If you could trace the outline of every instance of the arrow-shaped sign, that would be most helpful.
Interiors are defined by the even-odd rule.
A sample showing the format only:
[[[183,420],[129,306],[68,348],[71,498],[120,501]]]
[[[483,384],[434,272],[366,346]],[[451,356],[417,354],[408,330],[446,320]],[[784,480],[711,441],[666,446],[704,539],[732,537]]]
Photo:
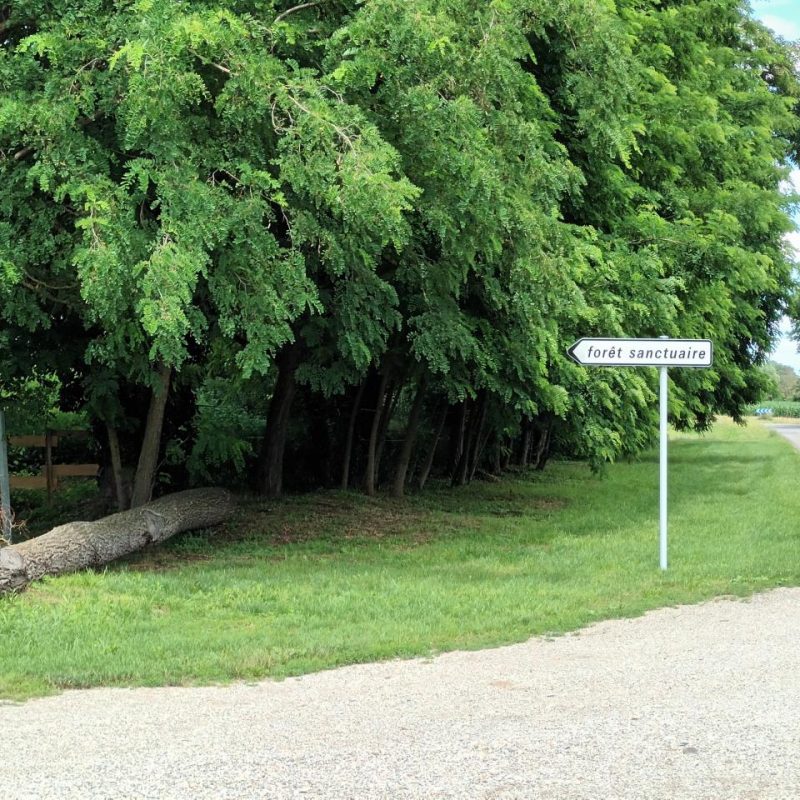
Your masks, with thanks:
[[[590,366],[629,367],[692,367],[696,368],[711,367],[713,360],[713,342],[705,339],[669,339],[665,338],[647,339],[623,338],[581,338],[568,349],[568,354],[579,364]]]
[[[617,367],[660,367],[660,524],[660,565],[662,570],[667,570],[667,475],[668,367],[711,367],[713,360],[713,342],[703,339],[670,339],[665,337],[652,339],[614,338],[581,338],[568,349],[568,355],[581,365]]]

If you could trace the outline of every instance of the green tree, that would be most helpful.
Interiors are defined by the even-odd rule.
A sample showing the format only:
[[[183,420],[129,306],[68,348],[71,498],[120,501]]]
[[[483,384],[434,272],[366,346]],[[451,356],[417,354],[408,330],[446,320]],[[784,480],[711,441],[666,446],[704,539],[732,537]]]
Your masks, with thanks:
[[[351,270],[355,283],[368,283],[382,248],[401,245],[408,232],[403,215],[416,191],[398,172],[399,158],[363,113],[321,84],[317,73],[304,65],[316,50],[284,11],[266,4],[208,6],[204,3],[161,4],[143,0],[125,5],[87,0],[80,2],[36,2],[10,8],[3,24],[5,43],[0,52],[0,140],[3,153],[0,240],[2,315],[8,326],[63,339],[68,329],[79,328],[85,346],[71,366],[84,372],[90,404],[112,430],[122,415],[122,396],[152,392],[134,486],[134,504],[147,500],[153,483],[167,399],[174,373],[226,342],[226,368],[247,375],[269,372],[274,354],[295,336],[290,323],[319,305],[318,283]]]
[[[794,200],[780,190],[798,150],[799,83],[794,52],[753,19],[737,0],[380,0],[299,4],[272,0],[188,1],[33,0],[4,12],[0,68],[0,316],[9,369],[15,376],[33,368],[68,380],[107,432],[112,460],[138,462],[133,502],[148,498],[166,438],[174,461],[187,460],[198,479],[226,462],[244,474],[257,463],[257,487],[270,496],[282,492],[287,457],[294,475],[373,490],[388,477],[399,495],[412,475],[422,485],[432,470],[463,484],[481,469],[500,471],[511,462],[542,467],[554,451],[600,463],[647,447],[655,429],[655,372],[584,369],[569,361],[565,349],[581,335],[713,338],[717,360],[710,371],[674,371],[672,416],[678,426],[705,428],[719,412],[736,416],[765,391],[764,364],[780,317],[793,301],[792,260],[784,241]],[[259,447],[252,440],[262,394],[265,429]]]

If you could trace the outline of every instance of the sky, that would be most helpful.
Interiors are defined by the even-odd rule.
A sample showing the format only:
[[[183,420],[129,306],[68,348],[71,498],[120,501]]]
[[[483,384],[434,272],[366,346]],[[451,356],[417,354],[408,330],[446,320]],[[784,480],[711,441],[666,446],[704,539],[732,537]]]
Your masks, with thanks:
[[[786,40],[800,40],[800,0],[750,0],[754,15]],[[781,325],[781,337],[772,355],[773,360],[793,367],[796,371],[800,371],[800,355],[798,351],[798,342],[791,340],[789,336],[791,326],[788,320],[784,319]],[[800,259],[800,232],[796,231],[788,236]],[[792,174],[793,188],[800,194],[800,169]],[[800,214],[795,220],[800,228]]]
[[[800,39],[800,3],[796,0],[751,0],[751,6],[755,15],[759,19],[781,36],[788,40],[795,40]]]

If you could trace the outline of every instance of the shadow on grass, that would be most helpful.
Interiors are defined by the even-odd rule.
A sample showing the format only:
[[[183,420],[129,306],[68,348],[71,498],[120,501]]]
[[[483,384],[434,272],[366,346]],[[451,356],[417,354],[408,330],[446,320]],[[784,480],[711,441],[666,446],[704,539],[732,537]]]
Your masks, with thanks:
[[[607,527],[610,519],[624,515],[624,524],[633,530],[658,525],[658,453],[654,450],[635,463],[620,464],[609,479],[555,464],[551,474],[538,472],[518,473],[508,482],[474,482],[466,487],[450,488],[446,482],[437,483],[428,491],[399,500],[381,495],[371,499],[355,492],[330,491],[267,502],[253,497],[243,497],[241,510],[233,522],[212,531],[196,531],[175,537],[164,545],[135,554],[108,569],[169,571],[193,564],[216,570],[299,557],[325,558],[336,553],[354,551],[362,545],[376,544],[397,551],[410,551],[438,544],[464,542],[484,548],[508,544],[541,546],[558,536],[585,538]],[[749,495],[751,475],[760,479],[777,465],[773,454],[763,452],[763,442],[681,439],[673,443],[670,454],[670,515],[677,515],[703,498],[738,498]],[[626,489],[625,507],[619,506],[620,486]]]

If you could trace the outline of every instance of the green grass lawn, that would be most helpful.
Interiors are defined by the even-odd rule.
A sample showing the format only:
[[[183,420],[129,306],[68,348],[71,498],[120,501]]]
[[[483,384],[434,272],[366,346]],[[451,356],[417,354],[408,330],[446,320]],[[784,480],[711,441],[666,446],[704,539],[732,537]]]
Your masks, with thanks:
[[[573,630],[598,619],[635,615],[656,607],[800,583],[800,454],[756,421],[743,429],[723,420],[708,436],[672,435],[670,455],[670,571],[658,571],[658,465],[655,451],[638,462],[614,465],[600,478],[578,463],[555,463],[547,471],[453,490],[442,487],[402,501],[331,492],[289,499],[280,503],[246,502],[237,520],[221,531],[189,534],[113,568],[47,580],[14,597],[0,598],[0,697],[19,699],[70,687],[186,684],[285,676],[350,663],[493,645]]]

